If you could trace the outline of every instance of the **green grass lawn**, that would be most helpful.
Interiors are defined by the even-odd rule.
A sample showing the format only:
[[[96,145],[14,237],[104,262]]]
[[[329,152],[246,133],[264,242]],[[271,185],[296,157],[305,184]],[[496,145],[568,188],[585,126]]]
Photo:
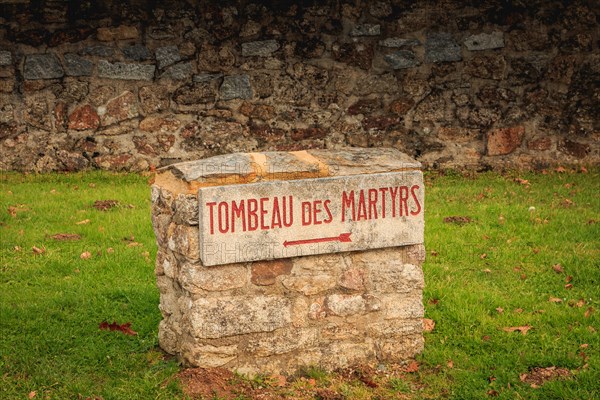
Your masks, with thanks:
[[[360,381],[315,372],[317,385],[350,399],[420,398],[579,399],[600,398],[600,323],[600,170],[585,173],[505,174],[486,173],[473,176],[426,174],[426,243],[428,258],[424,266],[426,317],[435,321],[435,329],[426,335],[425,351],[418,358],[418,371],[374,377],[379,387],[372,388]],[[153,270],[156,248],[151,225],[148,177],[94,172],[82,174],[25,175],[4,172],[0,178],[0,399],[167,399],[183,397],[175,375],[180,369],[175,361],[164,356],[157,347],[158,295]],[[554,367],[567,369],[571,376],[536,385],[520,380],[538,368]],[[136,336],[98,329],[102,321],[131,324]],[[95,200],[118,200],[118,205],[106,212],[93,207]],[[301,384],[290,379],[287,388],[272,388],[273,394],[293,391]],[[57,240],[51,237],[60,234],[80,234],[80,240]],[[297,389],[309,398],[327,398],[313,391]],[[468,217],[447,222],[445,217]]]

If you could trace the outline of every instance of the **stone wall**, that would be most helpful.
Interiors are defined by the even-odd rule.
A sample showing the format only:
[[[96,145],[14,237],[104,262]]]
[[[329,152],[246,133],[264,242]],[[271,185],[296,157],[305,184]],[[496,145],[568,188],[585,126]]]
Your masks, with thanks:
[[[159,327],[159,343],[164,350],[177,356],[186,365],[229,368],[244,373],[292,373],[300,367],[317,365],[329,370],[370,362],[397,362],[414,356],[423,350],[422,321],[423,313],[422,292],[424,285],[422,266],[425,254],[420,226],[421,243],[387,248],[314,255],[315,250],[304,246],[305,256],[207,266],[201,260],[199,237],[199,207],[197,193],[198,188],[247,183],[366,174],[375,178],[377,173],[411,169],[415,172],[418,164],[408,158],[398,158],[398,152],[375,149],[333,152],[313,151],[306,152],[237,154],[188,163],[175,164],[159,171],[152,187],[152,220],[158,247],[155,272],[160,293],[160,308],[163,318]],[[348,232],[357,237],[360,229],[373,229],[370,222],[347,223]],[[242,175],[236,168],[245,157],[252,168]],[[262,242],[269,240],[259,231]]]
[[[599,10],[594,1],[441,1],[265,2],[239,1],[197,2],[180,0],[154,1],[116,1],[0,0],[0,170],[42,171],[96,168],[112,170],[145,170],[175,162],[237,151],[286,150],[320,148],[392,146],[411,155],[430,167],[543,167],[554,164],[598,164],[600,159]]]

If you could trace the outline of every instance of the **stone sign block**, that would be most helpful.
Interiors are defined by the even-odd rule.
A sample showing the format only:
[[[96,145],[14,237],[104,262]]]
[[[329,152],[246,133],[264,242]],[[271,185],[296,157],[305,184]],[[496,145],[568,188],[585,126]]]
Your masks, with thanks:
[[[361,148],[286,152],[237,153],[171,165],[158,171],[152,189],[152,220],[158,247],[155,269],[160,296],[159,307],[163,316],[158,333],[160,346],[187,365],[202,367],[221,367],[244,373],[292,374],[302,367],[312,365],[331,370],[360,364],[403,361],[421,352],[424,344],[422,331],[424,275],[421,266],[425,257],[423,242],[424,185],[419,163],[394,149]]]
[[[252,184],[209,187],[199,189],[200,257],[205,266],[369,249],[423,243],[423,192],[422,175],[420,171],[398,172],[286,181],[265,182]]]

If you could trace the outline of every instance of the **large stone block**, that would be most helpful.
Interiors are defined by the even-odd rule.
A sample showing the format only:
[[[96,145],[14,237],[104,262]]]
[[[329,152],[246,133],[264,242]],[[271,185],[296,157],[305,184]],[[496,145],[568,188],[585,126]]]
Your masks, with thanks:
[[[494,129],[488,133],[487,144],[487,154],[491,156],[504,155],[509,154],[516,150],[521,144],[524,136],[525,130],[523,126],[517,126],[515,127]]]
[[[199,338],[220,338],[251,333],[270,332],[283,327],[291,323],[291,302],[287,298],[276,296],[253,296],[249,297],[235,297],[201,298],[192,302],[190,310],[190,316],[192,335]]]
[[[427,36],[427,40],[425,44],[425,59],[428,63],[451,62],[460,61],[462,58],[461,49],[450,33],[445,33],[441,32],[439,33],[432,33]]]
[[[220,90],[220,95],[221,99],[225,100],[238,99],[248,99],[252,98],[253,94],[252,88],[250,82],[249,76],[245,74],[237,75],[225,76],[221,85]]]
[[[105,60],[100,60],[98,64],[98,76],[102,78],[130,80],[153,80],[156,67],[153,65],[146,64],[124,63],[121,62],[111,63]]]
[[[33,80],[44,79],[52,79],[64,77],[64,71],[57,56],[51,52],[47,54],[33,54],[26,57],[24,65],[23,74],[24,78]]]
[[[242,55],[245,57],[255,56],[264,57],[270,56],[273,53],[279,49],[280,45],[276,40],[266,40],[264,41],[256,41],[252,42],[242,43]]]

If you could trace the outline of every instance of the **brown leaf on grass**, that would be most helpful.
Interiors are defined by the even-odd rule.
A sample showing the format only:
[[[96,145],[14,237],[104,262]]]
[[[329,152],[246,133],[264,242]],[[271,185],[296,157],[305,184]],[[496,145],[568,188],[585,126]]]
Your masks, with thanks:
[[[110,254],[114,253],[115,250],[111,247],[110,247],[106,249],[106,252]]]
[[[522,185],[529,187],[530,183],[529,181],[521,178],[515,178],[514,181]]]
[[[431,256],[435,257],[439,255],[439,253],[437,251],[433,250],[430,251]]]
[[[563,268],[561,264],[556,264],[552,266],[552,269],[557,273],[562,273],[564,272]]]
[[[499,392],[495,391],[497,390],[491,389],[489,391],[488,389],[487,395],[491,397],[495,397],[499,396]]]
[[[521,382],[528,383],[532,388],[536,388],[551,380],[568,378],[572,376],[571,371],[565,368],[558,368],[555,366],[551,366],[549,367],[537,367],[533,368],[527,373],[520,374],[519,377]]]
[[[559,173],[563,173],[567,171],[565,167],[561,166],[560,166],[555,169],[555,172]]]
[[[453,360],[449,360],[447,363],[447,367],[451,369],[455,368],[454,367],[454,365]]]
[[[419,371],[419,366],[417,362],[413,360],[405,367],[404,367],[403,371],[407,373],[414,373]]]
[[[593,307],[587,307],[589,308],[585,311],[584,316],[585,318],[589,318],[594,312],[595,311]]]
[[[427,302],[432,305],[437,305],[439,303],[439,299],[437,298],[432,298]]]
[[[486,259],[487,257],[487,253],[484,253],[480,255],[480,259]]]
[[[87,224],[91,222],[89,219],[86,219],[78,222],[76,222],[76,225],[80,225]]]
[[[482,340],[484,341],[488,341],[492,338],[488,335],[484,335],[483,337],[482,335]]]
[[[103,321],[99,326],[99,330],[117,331],[121,332],[126,335],[134,336],[138,333],[134,331],[131,328],[131,322],[128,322],[123,324],[119,324],[115,321],[109,324],[107,321]]]
[[[18,212],[20,212],[29,211],[28,207],[24,204],[15,204],[17,205],[13,205],[9,206],[7,210],[10,216],[11,215],[12,217],[16,217]]]
[[[94,203],[93,207],[101,211],[107,211],[115,207],[119,204],[119,201],[115,200],[96,200]]]
[[[519,331],[522,335],[526,335],[529,330],[533,328],[532,327],[528,325],[524,325],[526,326],[510,327],[505,327],[502,329],[506,332],[512,332]]]
[[[566,283],[570,283],[573,279],[573,276],[570,275],[566,277],[565,280]]]
[[[18,246],[14,246],[14,250],[18,252],[19,252],[23,249],[21,247],[17,245]]]
[[[504,309],[500,307],[497,307],[496,310],[499,314],[502,314],[504,311]]]
[[[582,166],[580,168],[581,173],[588,173],[588,171],[586,167]]]
[[[37,394],[36,391],[32,391],[28,394],[28,398],[31,399],[35,398]]]
[[[567,198],[566,198],[562,201],[561,205],[566,208],[568,208],[576,204],[571,200]]]
[[[90,259],[92,255],[89,251],[86,251],[80,254],[80,258],[85,260]]]
[[[443,221],[446,223],[451,223],[459,225],[463,225],[472,222],[472,218],[467,216],[448,216],[450,217],[445,217]]]
[[[566,284],[565,287],[566,290],[569,290],[573,288],[573,285],[569,283],[570,284]]]
[[[554,297],[550,297],[548,301],[550,302],[557,303],[561,303],[563,300],[560,298]]]
[[[40,255],[45,253],[46,251],[45,245],[40,248],[35,246],[32,246],[32,252],[37,255]]]
[[[519,314],[523,312],[523,309],[522,308],[518,308],[514,310],[514,313],[518,313]]]
[[[51,236],[50,237],[55,240],[60,241],[71,241],[80,240],[81,236],[77,234],[59,233],[58,233]]]
[[[434,330],[436,324],[434,320],[425,318],[423,318],[422,321],[423,327],[423,331],[426,332],[430,332]]]

